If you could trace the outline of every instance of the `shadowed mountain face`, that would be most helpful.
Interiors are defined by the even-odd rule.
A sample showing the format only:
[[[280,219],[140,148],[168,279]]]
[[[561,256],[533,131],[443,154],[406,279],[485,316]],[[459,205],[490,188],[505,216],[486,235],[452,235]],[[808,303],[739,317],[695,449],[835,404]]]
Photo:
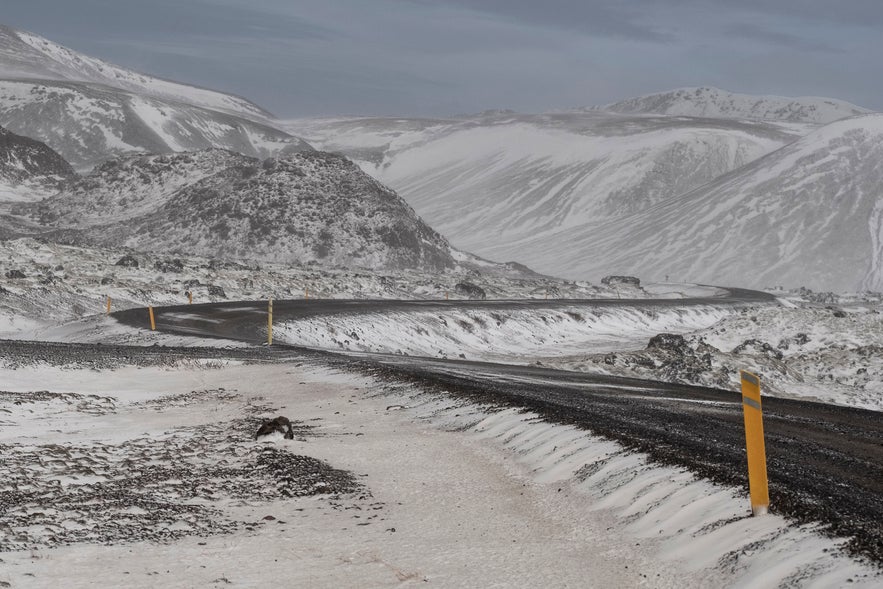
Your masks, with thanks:
[[[70,165],[56,152],[41,142],[10,132],[0,126],[0,201],[8,201],[31,200],[54,193],[66,181],[74,177],[74,172]]]
[[[455,265],[448,242],[429,227],[396,194],[362,172],[357,166],[344,157],[320,152],[297,153],[262,161],[226,151],[209,150],[200,152],[124,158],[105,163],[52,198],[31,207],[30,216],[50,232],[45,237],[76,245],[125,246],[140,250],[290,263],[318,262],[322,264],[394,269],[441,269]]]

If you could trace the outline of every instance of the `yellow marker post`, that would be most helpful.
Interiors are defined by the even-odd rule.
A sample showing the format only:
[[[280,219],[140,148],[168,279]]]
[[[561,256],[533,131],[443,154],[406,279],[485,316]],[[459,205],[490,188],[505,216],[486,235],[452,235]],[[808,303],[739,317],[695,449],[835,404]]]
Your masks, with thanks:
[[[193,295],[192,291],[188,291],[188,304],[192,304],[193,300]]]
[[[150,323],[151,330],[155,330],[156,329],[154,311],[151,305],[148,307]]]
[[[445,299],[448,300],[449,300],[449,293],[446,291],[445,295]]]
[[[308,288],[305,288],[304,293],[304,297],[305,299],[309,299],[309,293]]]
[[[273,341],[273,303],[271,297],[268,301],[268,345],[272,345]]]
[[[752,513],[756,516],[766,514],[769,508],[769,498],[761,400],[759,378],[755,375],[745,371],[741,371],[741,384],[746,440],[750,494]]]
[[[108,315],[111,311],[111,297],[109,296],[107,296],[106,305],[106,312]]]

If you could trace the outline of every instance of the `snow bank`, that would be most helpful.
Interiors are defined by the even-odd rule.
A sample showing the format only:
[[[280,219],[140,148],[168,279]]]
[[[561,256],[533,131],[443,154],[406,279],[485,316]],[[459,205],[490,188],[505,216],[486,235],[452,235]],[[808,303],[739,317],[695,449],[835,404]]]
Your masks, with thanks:
[[[682,332],[710,326],[729,314],[732,310],[713,306],[681,307],[605,307],[575,304],[558,309],[476,310],[449,309],[442,313],[420,312],[395,312],[308,318],[284,323],[274,327],[274,336],[278,341],[303,346],[359,351],[445,357],[464,355],[472,359],[504,359],[509,362],[522,363],[534,358],[591,351],[595,352],[625,349],[644,344],[648,338],[663,331]]]
[[[390,394],[401,401],[412,416],[446,430],[464,432],[474,439],[505,450],[517,464],[527,469],[535,482],[587,497],[586,510],[612,514],[628,535],[650,546],[661,558],[674,561],[692,571],[714,567],[720,573],[716,586],[747,587],[799,586],[823,588],[841,586],[875,587],[880,582],[879,572],[847,557],[839,550],[846,540],[825,539],[813,525],[796,526],[778,516],[751,517],[747,493],[700,480],[683,470],[651,464],[645,455],[629,452],[616,443],[599,438],[573,427],[549,424],[533,414],[515,409],[498,411],[445,397],[399,389]]]

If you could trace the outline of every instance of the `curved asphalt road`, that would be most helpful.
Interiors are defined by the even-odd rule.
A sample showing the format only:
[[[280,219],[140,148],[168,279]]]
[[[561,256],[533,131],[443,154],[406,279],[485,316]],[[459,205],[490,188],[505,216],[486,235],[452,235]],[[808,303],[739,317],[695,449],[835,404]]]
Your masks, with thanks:
[[[419,386],[485,403],[489,402],[528,408],[552,421],[576,425],[646,454],[660,463],[685,467],[698,475],[720,483],[748,488],[740,394],[730,391],[540,368],[479,362],[365,354],[354,355],[299,349],[300,354],[312,355],[343,368],[357,368],[381,377],[413,382]],[[822,521],[834,535],[851,537],[848,549],[883,565],[883,413],[819,403],[764,397],[764,412],[772,510],[803,522]],[[722,296],[690,299],[628,300],[421,301],[345,300],[274,301],[274,319],[278,321],[332,314],[414,310],[442,312],[451,308],[509,309],[614,306],[653,307],[762,304],[772,302],[772,296],[752,291],[732,289]],[[266,301],[163,307],[155,310],[157,329],[168,332],[262,343],[266,337]],[[147,326],[146,309],[132,309],[112,314],[121,322],[140,327]]]

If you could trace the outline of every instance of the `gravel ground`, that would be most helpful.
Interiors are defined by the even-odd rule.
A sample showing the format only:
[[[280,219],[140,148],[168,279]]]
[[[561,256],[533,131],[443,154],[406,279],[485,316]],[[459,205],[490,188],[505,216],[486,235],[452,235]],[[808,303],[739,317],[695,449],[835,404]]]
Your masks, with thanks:
[[[203,537],[267,525],[267,520],[245,521],[228,516],[228,506],[262,503],[317,495],[334,508],[344,508],[348,502],[365,502],[371,495],[353,474],[310,456],[292,453],[271,440],[254,441],[254,435],[263,420],[278,413],[277,409],[222,389],[205,389],[128,403],[111,396],[64,392],[0,392],[0,429],[9,428],[0,449],[3,459],[0,481],[0,552],[87,543],[114,544],[143,541],[170,542],[189,536]],[[175,366],[185,360],[234,356],[242,360],[259,360],[263,351],[188,350],[2,342],[0,356],[8,366],[56,366],[73,369],[112,368],[128,364],[140,366]],[[227,409],[218,415],[237,414],[239,418],[213,420],[197,425],[173,425],[160,434],[90,434],[107,423],[132,423],[132,427],[185,412],[215,412],[224,405]],[[304,442],[316,436],[315,425],[291,420],[296,439]],[[65,431],[45,429],[63,424]]]

